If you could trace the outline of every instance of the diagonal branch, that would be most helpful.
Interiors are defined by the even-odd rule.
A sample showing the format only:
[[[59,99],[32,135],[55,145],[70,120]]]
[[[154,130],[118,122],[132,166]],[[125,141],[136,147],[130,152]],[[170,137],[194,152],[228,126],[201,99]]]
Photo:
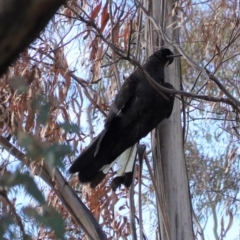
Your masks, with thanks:
[[[218,78],[213,75],[206,70],[206,71],[208,75],[210,80],[214,81],[222,92],[233,102],[238,106],[240,106],[240,101],[239,101],[231,95],[221,83]]]
[[[230,94],[216,77],[209,73],[209,72],[207,69],[200,66],[191,59],[188,56],[183,50],[178,43],[174,43],[167,35],[153,17],[149,15],[148,11],[146,10],[140,2],[138,2],[138,5],[141,9],[146,15],[153,24],[155,27],[159,32],[164,40],[170,44],[171,44],[176,47],[179,52],[185,59],[190,65],[199,71],[204,73],[208,75],[209,78],[217,84],[217,85],[224,93],[228,98],[231,101],[238,106],[240,106],[240,101],[239,101]],[[185,95],[186,96],[185,94],[181,94],[181,95]]]
[[[10,209],[11,213],[14,216],[19,227],[22,235],[22,237],[26,237],[26,235],[23,223],[19,215],[18,214],[14,205],[10,200],[7,195],[6,191],[2,190],[0,190],[0,194],[4,199],[7,203]]]
[[[4,137],[0,136],[0,145],[12,155],[17,158],[37,175],[45,181],[55,192],[73,218],[79,226],[83,229],[90,239],[106,239],[106,237],[98,223],[91,213],[84,204],[78,197],[71,187],[68,184],[61,173],[57,168],[53,168],[45,161],[41,164],[36,164],[35,162],[31,161],[27,158],[25,154],[20,151],[8,141]]]

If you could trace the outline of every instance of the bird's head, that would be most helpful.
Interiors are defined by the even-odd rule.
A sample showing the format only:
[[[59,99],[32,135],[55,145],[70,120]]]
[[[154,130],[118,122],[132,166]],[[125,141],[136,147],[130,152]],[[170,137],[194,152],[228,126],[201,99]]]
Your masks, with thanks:
[[[163,48],[153,54],[150,58],[151,60],[156,61],[160,61],[164,64],[164,68],[168,67],[168,65],[169,65],[173,62],[174,58],[174,57],[179,56],[181,55],[174,55],[172,51],[170,49],[166,48]]]
[[[165,61],[164,67],[167,68],[169,64],[170,65],[173,61],[174,59],[173,55],[174,56],[173,52],[167,48],[164,48],[160,50],[162,56],[161,56]]]

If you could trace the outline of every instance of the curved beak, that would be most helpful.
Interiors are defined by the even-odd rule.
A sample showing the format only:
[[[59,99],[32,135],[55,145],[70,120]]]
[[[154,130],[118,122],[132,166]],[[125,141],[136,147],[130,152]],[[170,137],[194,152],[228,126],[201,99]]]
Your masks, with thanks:
[[[168,55],[167,58],[171,58],[169,57],[173,58],[176,57],[180,57],[183,55],[179,54],[177,55]],[[167,61],[164,67],[165,68],[167,68],[170,62],[171,61]]]

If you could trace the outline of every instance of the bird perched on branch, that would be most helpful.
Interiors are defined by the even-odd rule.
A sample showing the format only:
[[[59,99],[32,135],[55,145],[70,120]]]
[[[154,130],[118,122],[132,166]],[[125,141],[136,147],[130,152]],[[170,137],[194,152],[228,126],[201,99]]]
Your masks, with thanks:
[[[80,182],[85,183],[90,182],[92,187],[97,186],[102,180],[106,173],[103,173],[104,166],[109,165],[121,154],[127,149],[132,146],[144,137],[160,123],[164,119],[170,117],[173,108],[174,100],[174,95],[165,93],[161,94],[150,83],[141,69],[137,69],[129,76],[122,86],[113,103],[110,111],[106,119],[105,125],[103,130],[85,150],[81,154],[74,162],[69,170],[71,174],[78,172]],[[164,82],[164,68],[173,62],[173,53],[168,49],[161,49],[150,56],[146,63],[143,65],[143,69],[148,73],[152,79],[165,88],[173,89],[172,84]]]

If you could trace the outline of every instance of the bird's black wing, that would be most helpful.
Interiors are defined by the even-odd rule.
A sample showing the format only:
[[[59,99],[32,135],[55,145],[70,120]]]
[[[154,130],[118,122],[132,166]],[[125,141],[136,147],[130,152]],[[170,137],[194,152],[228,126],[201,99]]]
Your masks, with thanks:
[[[109,127],[116,117],[122,117],[122,116],[127,109],[131,107],[133,100],[134,102],[137,87],[139,83],[139,82],[138,78],[134,77],[134,72],[123,84],[112,105],[109,113],[106,119],[105,124],[105,128],[102,133],[99,140],[95,150],[94,156],[96,156],[101,146],[102,139],[104,138],[106,133],[107,133]]]
[[[131,105],[131,100],[132,102],[135,96],[135,93],[137,86],[139,83],[138,79],[133,77],[130,77],[125,81],[116,97],[116,98],[111,107],[111,109],[106,119],[105,126],[105,128],[108,128],[109,125],[113,119],[117,116],[121,116],[121,113],[123,109]],[[134,76],[133,74],[130,76]]]
[[[98,184],[104,176],[101,171],[104,166],[110,164],[122,153],[128,148],[145,136],[160,122],[165,118],[170,116],[173,107],[174,97],[169,101],[162,97],[147,81],[140,70],[137,70],[131,74],[121,88],[113,104],[106,120],[105,127],[103,130],[85,150],[81,154],[72,165],[69,170],[72,173],[78,172],[80,182],[91,182],[93,186]],[[157,82],[164,85],[164,68],[166,64],[174,60],[166,58],[173,53],[168,49],[163,49],[153,54],[143,66],[146,72]],[[170,85],[165,87],[173,87]]]
[[[81,169],[91,169],[95,175],[95,170],[92,166],[95,164],[97,168],[102,168],[97,165],[102,165],[101,161],[97,161],[93,165],[92,161],[93,161],[97,156],[101,147],[104,137],[108,134],[109,127],[111,127],[112,123],[115,124],[118,119],[117,118],[121,117],[122,112],[129,108],[134,100],[135,96],[136,89],[139,83],[138,79],[134,77],[130,77],[134,75],[132,74],[123,84],[112,105],[109,113],[106,119],[105,127],[101,133],[95,139],[82,153],[76,160],[72,165],[69,170],[71,173],[80,172]],[[87,175],[86,173],[86,178],[83,177],[85,171],[81,172],[82,179],[81,177],[82,182],[88,181],[88,176],[91,177],[91,174]],[[111,131],[112,133],[112,128]]]

